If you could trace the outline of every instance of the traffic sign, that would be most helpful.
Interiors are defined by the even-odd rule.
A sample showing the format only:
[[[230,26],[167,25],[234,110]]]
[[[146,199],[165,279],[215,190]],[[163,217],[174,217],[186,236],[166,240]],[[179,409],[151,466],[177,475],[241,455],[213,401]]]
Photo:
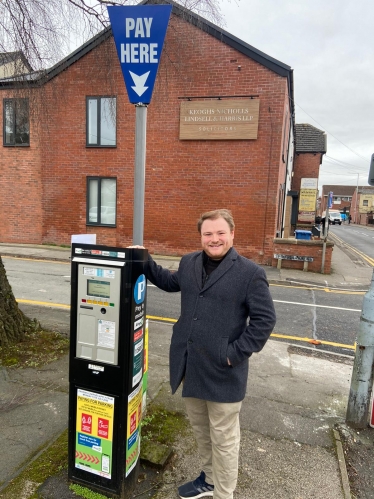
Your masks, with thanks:
[[[172,5],[148,5],[144,6],[108,6],[108,11],[115,43],[130,102],[134,104],[141,103],[146,104],[150,103],[167,28],[172,8]]]
[[[328,197],[328,208],[332,208],[333,204],[333,192],[329,192]]]

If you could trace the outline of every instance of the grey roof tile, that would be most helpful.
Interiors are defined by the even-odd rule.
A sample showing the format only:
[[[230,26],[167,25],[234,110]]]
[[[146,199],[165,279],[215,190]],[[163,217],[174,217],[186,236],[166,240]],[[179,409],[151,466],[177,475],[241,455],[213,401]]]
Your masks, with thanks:
[[[326,153],[327,149],[326,136],[325,132],[309,124],[295,124],[295,135],[296,153]]]

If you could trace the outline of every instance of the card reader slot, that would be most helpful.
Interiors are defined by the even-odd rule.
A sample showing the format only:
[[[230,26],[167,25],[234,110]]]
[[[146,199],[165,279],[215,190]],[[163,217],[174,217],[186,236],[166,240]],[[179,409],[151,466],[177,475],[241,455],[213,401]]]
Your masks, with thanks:
[[[94,307],[85,305],[80,305],[80,308],[86,309],[93,310]]]

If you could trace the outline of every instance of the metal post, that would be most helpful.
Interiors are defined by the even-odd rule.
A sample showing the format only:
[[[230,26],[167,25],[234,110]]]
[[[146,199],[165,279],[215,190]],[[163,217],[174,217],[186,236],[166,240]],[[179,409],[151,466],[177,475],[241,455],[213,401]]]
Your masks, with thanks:
[[[144,209],[145,187],[145,170],[146,148],[146,135],[147,113],[147,105],[140,103],[135,105],[136,111],[135,138],[135,161],[134,184],[134,203],[133,226],[133,245],[143,245],[144,223]]]
[[[323,229],[323,242],[322,255],[321,270],[321,274],[324,274],[325,264],[325,260],[326,246],[328,233],[329,223],[329,206],[330,192],[328,193],[327,204],[325,214],[325,221]]]
[[[325,236],[323,242],[322,255],[321,270],[321,274],[324,274],[325,264],[326,245],[326,239]]]
[[[356,199],[355,216],[355,222],[357,225],[358,221],[358,197],[359,179],[359,175],[361,174],[357,174],[357,182],[356,195]]]
[[[368,421],[368,417],[373,380],[374,352],[374,269],[370,288],[364,297],[363,306],[360,321],[359,331],[357,339],[356,350],[351,382],[346,418],[347,424],[356,429],[362,429],[367,427]]]

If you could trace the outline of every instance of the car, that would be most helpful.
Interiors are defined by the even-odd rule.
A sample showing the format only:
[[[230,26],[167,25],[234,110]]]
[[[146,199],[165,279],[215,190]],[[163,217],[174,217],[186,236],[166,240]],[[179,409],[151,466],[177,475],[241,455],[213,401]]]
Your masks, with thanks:
[[[329,210],[329,224],[333,224],[333,225],[337,224],[341,225],[342,224],[342,220],[340,212],[337,210]],[[322,215],[322,219],[326,217],[326,212],[324,211]]]

